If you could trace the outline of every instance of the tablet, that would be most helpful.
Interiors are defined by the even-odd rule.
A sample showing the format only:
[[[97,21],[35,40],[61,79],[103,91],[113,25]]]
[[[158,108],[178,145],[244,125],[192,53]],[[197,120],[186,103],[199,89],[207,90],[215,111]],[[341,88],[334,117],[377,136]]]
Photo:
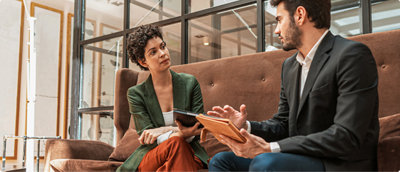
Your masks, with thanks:
[[[191,127],[195,125],[198,120],[197,121],[196,116],[199,114],[191,112],[179,109],[174,109],[173,112],[173,116],[174,120],[176,120],[180,122],[184,127]],[[201,128],[204,126],[200,125],[199,128]]]

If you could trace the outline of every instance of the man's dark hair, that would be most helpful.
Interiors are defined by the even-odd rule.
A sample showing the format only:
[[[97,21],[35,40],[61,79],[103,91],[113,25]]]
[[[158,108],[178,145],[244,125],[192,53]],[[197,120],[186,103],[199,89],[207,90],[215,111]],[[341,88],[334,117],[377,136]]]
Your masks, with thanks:
[[[306,10],[311,21],[315,23],[314,27],[319,28],[319,29],[324,28],[329,29],[330,27],[331,13],[330,15],[331,4],[331,0],[270,0],[270,4],[275,7],[282,2],[286,3],[285,4],[285,9],[289,12],[290,16],[293,16],[296,10],[299,6],[303,6]]]
[[[137,64],[142,70],[148,70],[147,68],[140,65],[139,60],[144,61],[145,61],[145,57],[144,55],[145,51],[145,47],[147,44],[148,40],[153,39],[151,38],[159,37],[162,41],[163,39],[161,32],[161,31],[158,26],[150,25],[143,25],[136,28],[135,28],[133,32],[129,34],[127,42],[127,52],[129,57],[132,62]]]

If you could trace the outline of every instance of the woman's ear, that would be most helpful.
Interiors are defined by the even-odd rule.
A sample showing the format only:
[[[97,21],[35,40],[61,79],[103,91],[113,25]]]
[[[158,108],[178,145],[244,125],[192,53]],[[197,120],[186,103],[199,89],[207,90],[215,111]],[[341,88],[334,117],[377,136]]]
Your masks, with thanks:
[[[146,59],[138,59],[139,64],[144,67],[148,68],[148,66],[145,60]]]

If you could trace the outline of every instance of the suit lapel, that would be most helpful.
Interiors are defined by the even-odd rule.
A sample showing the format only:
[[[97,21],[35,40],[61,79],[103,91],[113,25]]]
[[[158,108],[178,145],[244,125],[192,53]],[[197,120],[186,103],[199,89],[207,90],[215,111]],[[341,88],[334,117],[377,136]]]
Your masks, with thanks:
[[[295,61],[289,72],[289,76],[291,76],[290,81],[294,81],[294,83],[293,84],[289,84],[290,94],[288,97],[289,97],[289,104],[291,109],[289,117],[289,123],[294,125],[289,125],[290,129],[289,130],[289,134],[290,136],[295,135],[297,135],[297,129],[295,119],[296,121],[296,116],[298,108],[300,85],[301,65],[296,61]]]
[[[316,79],[317,78],[320,71],[323,67],[325,63],[330,56],[331,55],[327,53],[332,48],[334,41],[334,36],[329,32],[328,32],[324,39],[321,42],[317,50],[310,67],[306,81],[304,86],[302,95],[300,100],[300,104],[297,112],[296,119],[297,119],[307,99]]]
[[[145,94],[144,99],[146,106],[147,109],[149,113],[149,115],[152,121],[154,121],[157,126],[155,127],[160,127],[165,125],[164,119],[162,113],[161,108],[159,104],[157,96],[155,92],[154,87],[152,80],[152,77],[151,74],[145,82],[146,93]]]
[[[173,92],[173,107],[176,108],[181,109],[185,109],[186,105],[186,92],[187,94],[185,82],[183,82],[181,78],[178,74],[171,70],[170,71],[172,76]]]
[[[289,75],[287,76],[291,76],[290,81],[294,81],[294,83],[293,84],[289,84],[290,96],[289,94],[290,100],[289,99],[290,106],[291,108],[297,110],[299,99],[299,87],[301,70],[301,66],[296,60],[293,65],[294,66],[290,68]],[[298,111],[294,112],[295,113]],[[295,55],[296,57],[296,54]]]

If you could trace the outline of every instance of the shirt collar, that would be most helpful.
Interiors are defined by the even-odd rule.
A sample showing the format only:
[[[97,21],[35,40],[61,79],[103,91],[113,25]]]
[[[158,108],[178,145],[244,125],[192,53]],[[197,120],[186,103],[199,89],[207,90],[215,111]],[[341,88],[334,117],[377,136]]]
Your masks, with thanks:
[[[296,59],[300,64],[300,65],[304,66],[302,65],[310,64],[313,59],[315,55],[316,51],[318,48],[322,40],[326,35],[329,31],[329,29],[327,29],[319,39],[314,45],[307,55],[306,58],[303,58],[303,56],[299,51],[297,54]]]

